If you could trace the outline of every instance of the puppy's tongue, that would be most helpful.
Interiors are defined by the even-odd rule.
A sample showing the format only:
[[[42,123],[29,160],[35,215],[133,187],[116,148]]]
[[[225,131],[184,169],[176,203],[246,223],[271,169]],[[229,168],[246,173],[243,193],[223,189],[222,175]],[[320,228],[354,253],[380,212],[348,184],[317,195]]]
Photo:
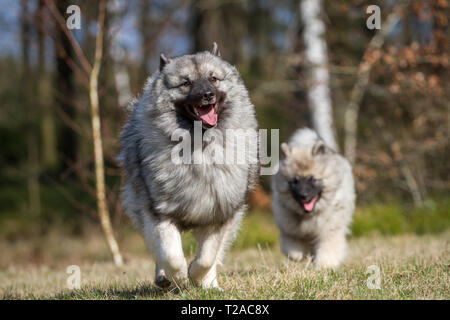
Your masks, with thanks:
[[[214,111],[214,107],[213,105],[210,105],[200,108],[197,109],[199,116],[203,121],[212,126],[213,126],[217,123],[218,117],[218,116]]]
[[[312,200],[306,203],[303,203],[303,205],[304,209],[308,212],[311,212],[314,208],[316,201],[317,203],[318,197],[319,196],[315,196]]]

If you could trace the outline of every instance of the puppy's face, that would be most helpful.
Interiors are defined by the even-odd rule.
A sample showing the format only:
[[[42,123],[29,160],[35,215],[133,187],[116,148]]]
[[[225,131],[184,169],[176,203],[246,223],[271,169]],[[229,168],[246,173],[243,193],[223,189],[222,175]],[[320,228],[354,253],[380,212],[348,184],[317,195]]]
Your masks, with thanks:
[[[316,205],[319,202],[324,189],[323,181],[325,166],[325,157],[329,154],[334,152],[323,144],[322,140],[318,140],[314,145],[306,147],[295,147],[291,148],[285,143],[282,144],[282,149],[285,156],[284,164],[280,169],[287,181],[291,195],[299,204],[305,214],[310,214],[314,213]]]

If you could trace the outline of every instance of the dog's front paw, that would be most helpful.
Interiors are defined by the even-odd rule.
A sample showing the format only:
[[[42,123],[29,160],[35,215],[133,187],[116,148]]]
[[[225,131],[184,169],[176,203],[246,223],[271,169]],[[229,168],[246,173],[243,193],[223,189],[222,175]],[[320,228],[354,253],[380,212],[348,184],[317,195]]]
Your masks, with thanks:
[[[200,284],[200,285],[203,289],[212,290],[216,290],[221,292],[225,291],[219,286],[217,279],[215,277],[212,281],[209,279],[204,279]]]
[[[297,247],[291,247],[285,244],[282,247],[282,251],[288,258],[289,259],[296,262],[302,261],[306,256],[304,250],[301,250]]]
[[[190,278],[195,285],[200,286],[205,289],[215,289],[221,291],[223,291],[219,285],[217,279],[217,274],[215,266],[211,267],[208,269],[194,262],[191,265],[189,269],[189,274]]]
[[[305,257],[304,253],[300,251],[291,251],[287,253],[286,252],[286,256],[291,260],[297,262],[302,261]]]
[[[345,238],[339,238],[332,242],[327,242],[323,244],[318,247],[314,259],[315,266],[318,268],[337,268],[345,259],[347,253],[347,249],[346,245]]]
[[[342,259],[341,257],[333,254],[323,254],[315,257],[314,262],[316,268],[323,269],[334,269],[338,267],[339,267],[340,263],[341,263]]]
[[[168,289],[170,288],[172,284],[170,280],[166,277],[164,275],[160,275],[155,278],[155,286],[156,286],[161,289]]]

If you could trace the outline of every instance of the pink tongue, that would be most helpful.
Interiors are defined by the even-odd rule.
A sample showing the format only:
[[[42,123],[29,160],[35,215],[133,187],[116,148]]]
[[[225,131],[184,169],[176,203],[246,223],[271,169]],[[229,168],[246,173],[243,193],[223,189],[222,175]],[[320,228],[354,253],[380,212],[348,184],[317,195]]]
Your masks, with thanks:
[[[314,208],[315,204],[317,200],[317,196],[313,198],[310,202],[306,203],[303,204],[305,210],[308,211],[312,211]]]
[[[199,113],[199,115],[202,120],[210,125],[215,125],[217,122],[218,116],[215,112],[214,114],[214,107],[212,106],[208,106],[203,108],[198,108],[197,110]]]

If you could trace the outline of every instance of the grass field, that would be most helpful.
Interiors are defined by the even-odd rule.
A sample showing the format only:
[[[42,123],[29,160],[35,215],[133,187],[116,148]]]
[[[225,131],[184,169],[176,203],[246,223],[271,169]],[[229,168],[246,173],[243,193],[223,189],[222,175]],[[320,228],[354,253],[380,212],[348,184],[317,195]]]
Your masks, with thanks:
[[[224,292],[210,291],[188,285],[178,292],[161,292],[153,287],[153,263],[145,251],[143,242],[137,233],[129,231],[119,237],[127,265],[117,269],[110,261],[109,253],[98,229],[91,230],[82,236],[63,236],[57,231],[50,232],[39,239],[0,241],[0,298],[7,299],[450,299],[450,232],[431,235],[408,235],[386,236],[376,235],[350,238],[351,253],[345,265],[334,271],[317,271],[308,263],[293,263],[281,255],[277,242],[278,234],[271,224],[261,224],[255,232],[242,232],[236,244],[228,255],[219,273],[219,280]],[[74,264],[81,267],[81,290],[68,290],[66,267]],[[366,282],[370,274],[365,272],[370,265],[379,266],[381,273],[381,289],[368,289]],[[188,233],[185,237],[185,251],[190,258],[195,248]],[[259,239],[267,239],[255,247],[250,244]],[[252,223],[251,216],[242,229],[247,229]]]

